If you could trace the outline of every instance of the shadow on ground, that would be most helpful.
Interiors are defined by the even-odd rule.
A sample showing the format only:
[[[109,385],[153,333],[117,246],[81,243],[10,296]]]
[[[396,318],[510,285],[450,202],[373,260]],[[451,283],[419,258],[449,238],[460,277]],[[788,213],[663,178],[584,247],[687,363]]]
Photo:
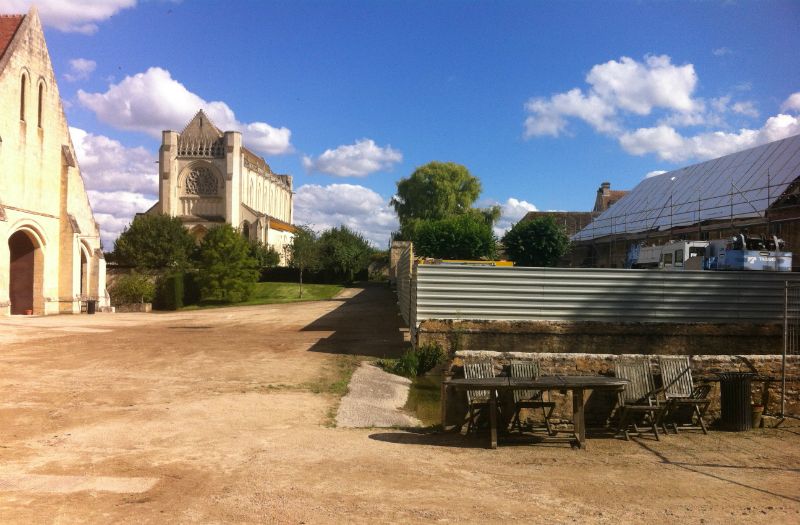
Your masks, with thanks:
[[[301,331],[329,331],[333,333],[312,346],[308,351],[336,354],[358,355],[382,358],[397,358],[410,346],[404,337],[404,327],[396,306],[396,297],[387,285],[379,283],[365,283],[359,286],[360,292],[352,297],[344,299],[333,299],[342,302],[340,306],[304,327]]]
[[[373,440],[403,445],[432,446],[471,449],[469,448],[487,448],[489,443],[488,432],[480,432],[476,434],[465,435],[458,432],[445,432],[428,429],[418,429],[410,428],[400,432],[385,432],[372,434],[368,437]],[[547,436],[540,434],[520,433],[502,433],[499,437],[499,447],[520,446],[569,447],[574,445],[574,437],[568,432],[563,432],[556,436]],[[599,430],[590,434],[591,439],[618,439],[611,433],[603,430]]]
[[[723,472],[739,471],[746,472],[754,470],[758,471],[764,469],[763,467],[754,467],[742,465],[732,465],[712,463],[691,463],[671,460],[665,453],[656,450],[636,439],[636,443],[644,449],[656,456],[663,463],[669,465],[719,481],[724,482],[751,490],[760,493],[772,496],[794,502],[800,502],[798,498],[791,496],[760,488],[753,484],[747,483],[719,474],[707,471],[702,469],[724,469]],[[799,472],[800,469],[794,468],[768,468],[768,470],[781,470],[789,472]]]

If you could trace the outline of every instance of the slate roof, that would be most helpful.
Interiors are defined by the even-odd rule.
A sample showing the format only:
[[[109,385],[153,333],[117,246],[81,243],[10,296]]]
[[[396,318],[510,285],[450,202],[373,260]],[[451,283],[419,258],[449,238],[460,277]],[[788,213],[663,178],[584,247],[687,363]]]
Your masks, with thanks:
[[[767,210],[800,175],[800,134],[787,138],[645,179],[621,199],[573,237],[574,241],[589,240],[616,234],[669,230],[674,227],[692,225],[711,220],[757,217],[763,217]]]

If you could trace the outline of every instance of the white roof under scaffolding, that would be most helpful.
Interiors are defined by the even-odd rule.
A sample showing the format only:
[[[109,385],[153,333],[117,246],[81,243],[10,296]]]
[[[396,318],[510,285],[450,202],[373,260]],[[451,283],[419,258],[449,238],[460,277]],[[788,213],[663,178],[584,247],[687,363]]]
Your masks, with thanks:
[[[665,230],[678,226],[687,226],[710,220],[756,217],[763,217],[766,211],[800,175],[800,134],[787,138],[645,179],[620,200],[572,237],[573,241],[589,240],[610,235]]]

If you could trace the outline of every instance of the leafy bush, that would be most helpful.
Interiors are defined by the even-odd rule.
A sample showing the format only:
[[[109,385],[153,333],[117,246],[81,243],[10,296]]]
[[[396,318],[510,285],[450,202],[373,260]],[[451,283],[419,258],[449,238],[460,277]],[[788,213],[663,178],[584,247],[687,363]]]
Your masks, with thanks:
[[[443,348],[436,342],[427,343],[417,348],[416,352],[418,357],[417,375],[422,375],[433,369],[435,367],[445,361],[447,355]]]
[[[172,268],[185,268],[195,247],[195,242],[184,226],[180,219],[159,214],[154,215],[141,215],[134,218],[130,225],[126,227],[115,242],[113,259],[119,264],[141,268],[151,269]]]
[[[176,310],[183,307],[184,284],[184,274],[180,271],[175,273],[163,275],[156,282],[156,291],[154,301],[154,308],[161,310]]]
[[[377,362],[378,366],[391,373],[407,377],[414,377],[423,375],[444,361],[447,357],[446,353],[439,344],[435,343],[428,343],[417,348],[406,351],[399,359],[382,359]]]
[[[480,213],[470,213],[444,219],[420,221],[417,226],[415,235],[413,239],[415,252],[421,256],[445,259],[471,259],[492,258],[495,253],[496,240],[492,230],[491,222],[486,220]]]
[[[279,266],[280,260],[280,255],[272,246],[266,245],[257,240],[250,240],[249,243],[250,251],[250,255],[257,263],[257,265],[262,275],[265,270]]]
[[[318,237],[318,246],[321,265],[325,270],[338,276],[343,282],[353,282],[359,274],[363,275],[369,264],[373,249],[363,235],[342,225],[325,231]]]
[[[526,222],[521,221],[517,223],[504,235],[502,242],[509,257],[516,265],[534,267],[551,267],[557,265],[559,260],[569,250],[569,239],[563,227],[557,224],[553,217],[543,216]]]
[[[184,292],[183,301],[184,305],[194,305],[199,303],[201,299],[201,291],[197,273],[193,272],[188,272],[184,274]]]
[[[114,305],[152,302],[155,294],[155,287],[148,277],[134,272],[130,274],[121,276],[116,279],[110,288],[109,292]]]

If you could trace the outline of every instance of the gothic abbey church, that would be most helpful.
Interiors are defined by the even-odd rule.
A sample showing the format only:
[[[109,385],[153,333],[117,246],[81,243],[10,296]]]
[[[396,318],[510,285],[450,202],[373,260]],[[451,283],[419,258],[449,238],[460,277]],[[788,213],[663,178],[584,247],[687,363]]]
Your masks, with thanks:
[[[92,213],[74,151],[37,9],[33,8],[26,15],[0,16],[0,315],[78,313],[93,300],[99,301],[99,307],[107,305],[104,258],[101,250],[99,230]]]
[[[179,218],[190,232],[198,241],[215,225],[227,223],[239,229],[243,235],[252,240],[257,240],[275,249],[281,257],[281,264],[286,264],[286,250],[293,237],[292,212],[293,197],[291,176],[275,174],[264,159],[253,153],[242,144],[242,134],[237,131],[221,131],[208,118],[201,109],[181,132],[163,131],[159,158],[159,200],[146,214],[164,214]]]

